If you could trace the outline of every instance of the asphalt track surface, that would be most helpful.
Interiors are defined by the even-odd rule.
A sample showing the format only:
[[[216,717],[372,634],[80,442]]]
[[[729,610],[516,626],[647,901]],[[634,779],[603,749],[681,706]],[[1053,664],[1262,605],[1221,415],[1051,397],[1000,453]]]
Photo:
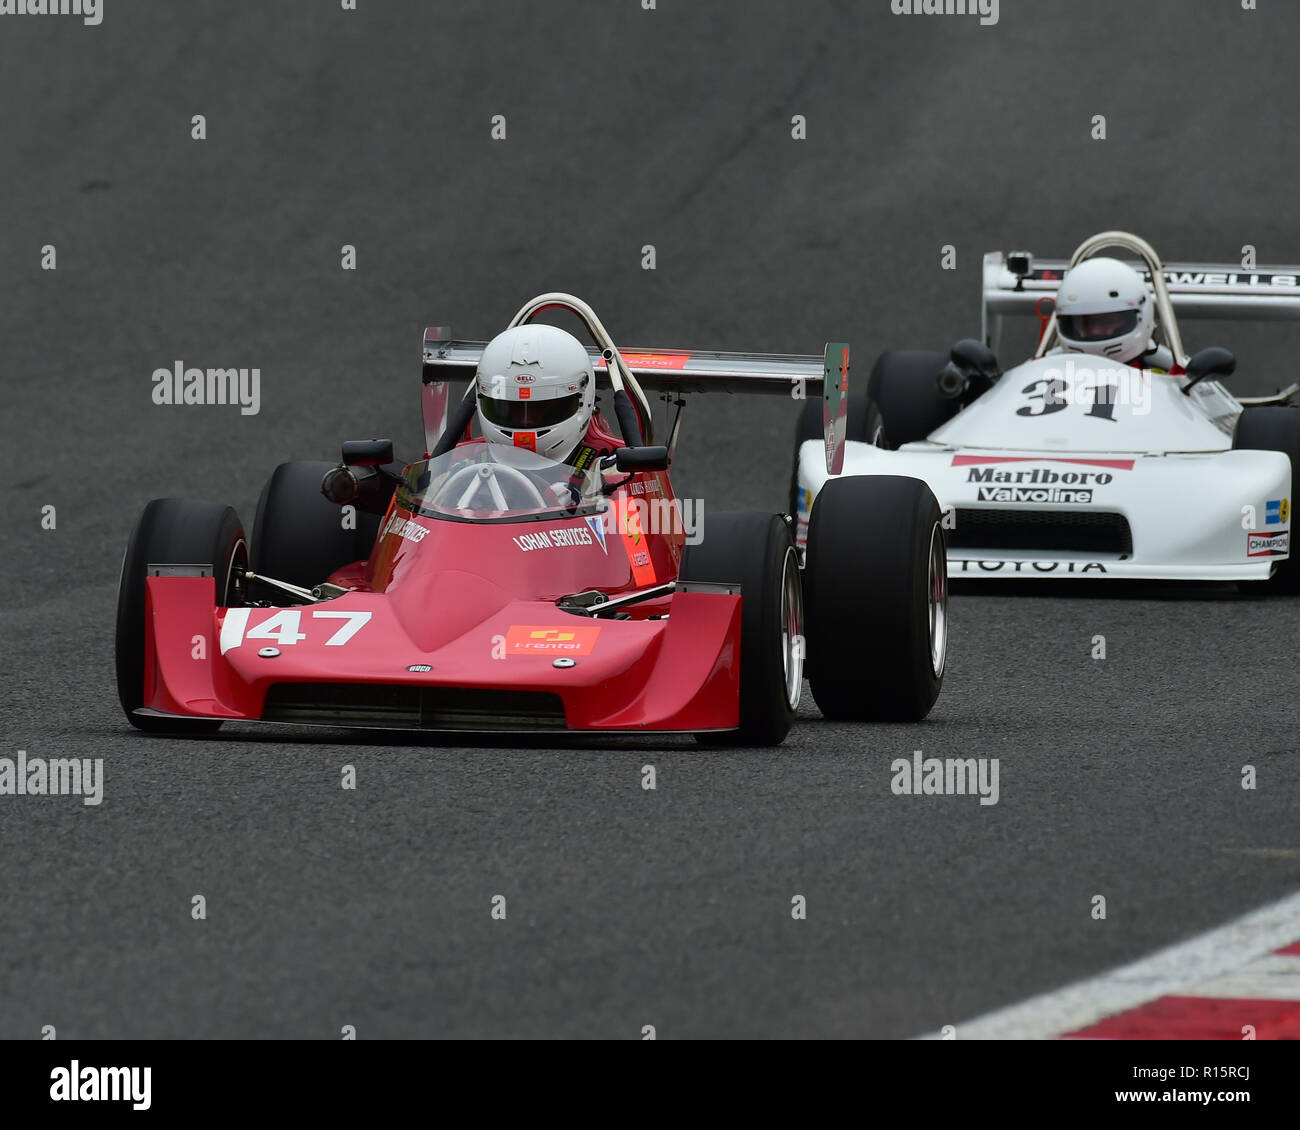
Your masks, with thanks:
[[[994,247],[1065,256],[1084,235],[1113,226],[1139,231],[1171,259],[1300,261],[1294,218],[1298,140],[1276,85],[1291,71],[1300,13],[1293,5],[1147,0],[1139,36],[1114,34],[1134,10],[1125,0],[1003,2],[1000,21],[891,16],[886,2],[615,2],[327,3],[108,1],[102,26],[35,17],[0,19],[0,146],[6,177],[0,240],[0,447],[3,451],[0,613],[0,756],[104,758],[105,800],[0,797],[0,1036],[221,1037],[455,1036],[668,1037],[911,1037],[1128,961],[1294,890],[1300,881],[1295,600],[1249,601],[1218,591],[981,590],[954,598],[947,684],[931,719],[918,727],[828,725],[807,700],[795,730],[779,750],[704,750],[686,741],[386,743],[342,734],[230,726],[212,741],[153,740],[127,728],[115,700],[111,655],[117,573],[127,533],[146,499],[170,494],[231,501],[250,525],[259,486],[282,459],[334,457],[340,439],[390,433],[406,453],[418,448],[416,344],[426,323],[489,337],[532,294],[556,288],[586,296],[624,344],[807,352],[840,337],[853,343],[860,376],[885,346],[941,347],[977,329],[979,256]],[[677,463],[677,490],[714,508],[782,506],[793,405],[731,397],[692,403]],[[261,367],[261,411],[152,405],[150,373],[173,363]],[[1000,758],[1000,801],[893,795],[888,764],[918,748],[927,755]],[[1184,331],[1190,345],[1229,344],[1241,358],[1238,392],[1268,391],[1293,376],[1297,329],[1198,325]],[[358,271],[338,269],[342,244],[357,246]],[[38,269],[45,243],[57,246],[58,271]],[[342,764],[357,765],[359,788],[340,789]],[[1092,115],[1107,115],[1108,140],[1091,140]],[[958,270],[940,270],[942,245],[957,247]],[[507,139],[490,139],[491,115],[506,115]],[[791,140],[793,114],[807,116],[807,141]],[[196,113],[207,115],[208,140],[189,138]],[[207,921],[191,920],[192,895],[207,897]],[[1258,789],[1239,787],[1244,764],[1257,766]],[[40,529],[43,505],[57,506],[57,529]]]

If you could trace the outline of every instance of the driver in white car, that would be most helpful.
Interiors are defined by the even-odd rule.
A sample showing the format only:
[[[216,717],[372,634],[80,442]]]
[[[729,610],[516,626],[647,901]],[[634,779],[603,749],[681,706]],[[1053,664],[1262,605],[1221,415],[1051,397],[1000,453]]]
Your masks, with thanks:
[[[1085,353],[1103,357],[1141,369],[1168,372],[1175,366],[1172,352],[1155,341],[1155,302],[1141,276],[1124,262],[1111,258],[1097,257],[1088,259],[1069,270],[1062,280],[1056,296],[1057,329],[1063,353]]]

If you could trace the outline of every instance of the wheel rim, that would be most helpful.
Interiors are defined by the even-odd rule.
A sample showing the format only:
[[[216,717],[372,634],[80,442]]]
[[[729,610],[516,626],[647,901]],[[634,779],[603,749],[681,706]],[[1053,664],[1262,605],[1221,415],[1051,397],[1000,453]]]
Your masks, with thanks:
[[[784,558],[781,591],[782,653],[787,703],[792,710],[797,709],[802,691],[805,646],[804,639],[802,593],[797,557],[794,548],[790,546]]]
[[[928,609],[931,666],[936,677],[942,676],[946,659],[947,611],[948,589],[946,565],[946,554],[940,525],[933,526],[929,555],[927,604]]]

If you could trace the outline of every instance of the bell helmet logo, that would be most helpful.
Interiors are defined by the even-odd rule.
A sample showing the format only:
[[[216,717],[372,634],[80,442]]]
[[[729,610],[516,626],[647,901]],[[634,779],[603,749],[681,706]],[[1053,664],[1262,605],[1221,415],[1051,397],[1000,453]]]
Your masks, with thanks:
[[[427,664],[413,664],[408,666],[406,670],[413,673],[427,673],[432,671],[432,666]]]
[[[526,373],[516,375],[515,379],[516,383],[523,384],[530,384],[535,382],[535,378],[532,374]]]

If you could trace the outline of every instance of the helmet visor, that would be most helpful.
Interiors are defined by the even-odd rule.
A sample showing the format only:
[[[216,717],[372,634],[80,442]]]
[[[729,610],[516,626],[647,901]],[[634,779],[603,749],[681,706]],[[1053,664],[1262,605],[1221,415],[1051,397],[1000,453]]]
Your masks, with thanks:
[[[480,395],[478,400],[479,408],[485,419],[499,427],[510,430],[536,430],[553,427],[576,415],[580,409],[581,393],[574,393],[560,397],[544,400],[512,400],[493,398]]]
[[[1058,327],[1061,337],[1076,342],[1102,342],[1125,336],[1138,328],[1139,312],[1135,309],[1124,310],[1092,314],[1074,315],[1062,315],[1058,317]]]

